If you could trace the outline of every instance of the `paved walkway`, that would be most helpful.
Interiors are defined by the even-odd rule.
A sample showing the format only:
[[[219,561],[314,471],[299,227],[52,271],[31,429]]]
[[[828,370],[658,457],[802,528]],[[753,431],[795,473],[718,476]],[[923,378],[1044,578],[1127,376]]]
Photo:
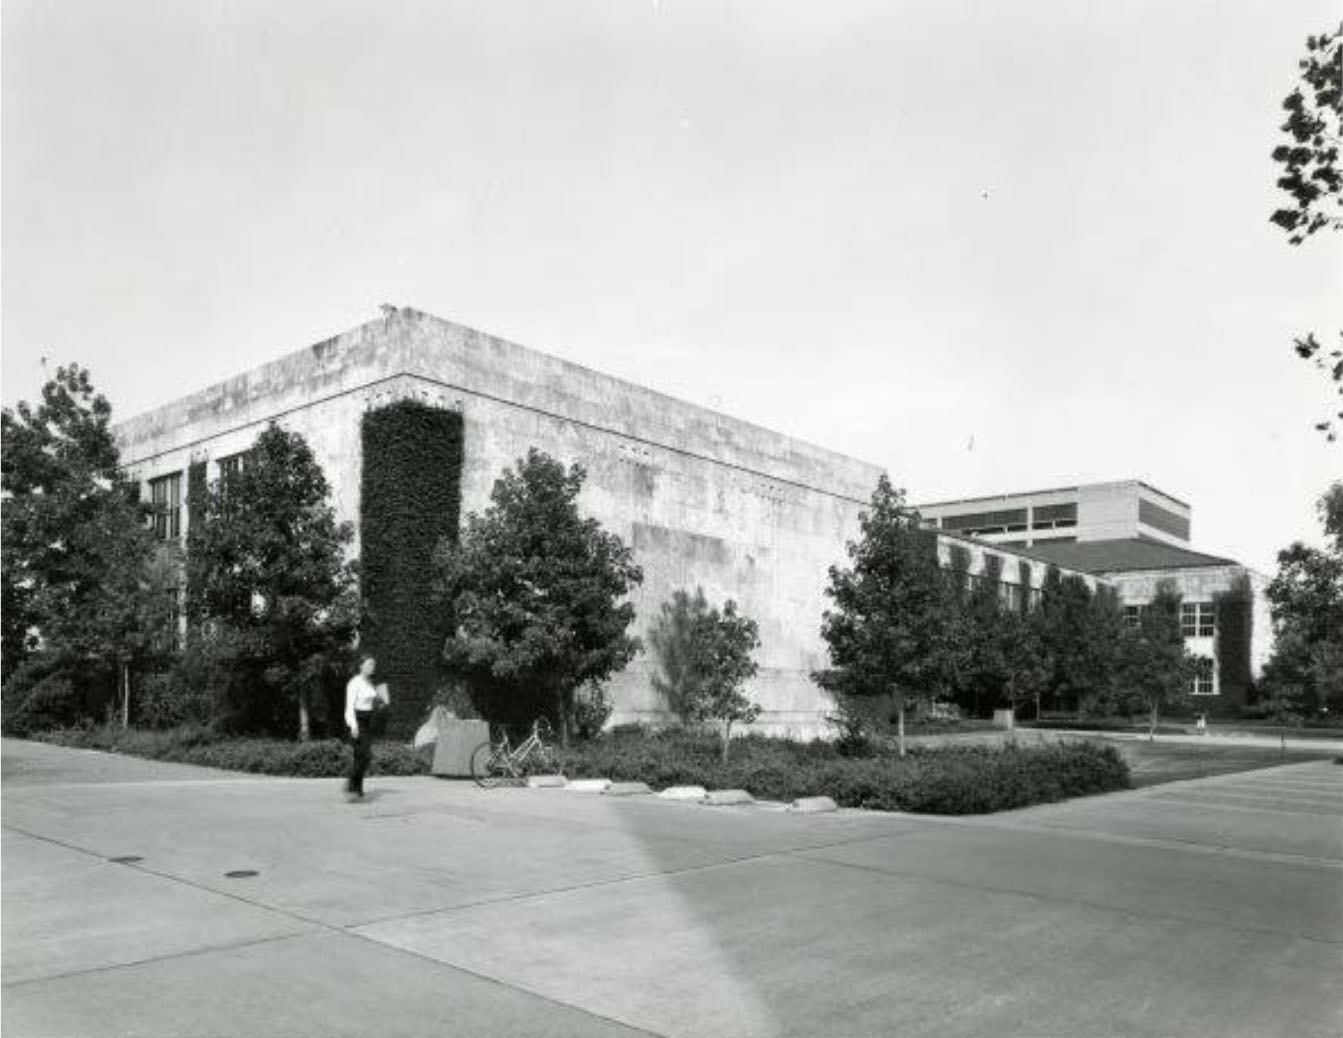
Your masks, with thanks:
[[[360,806],[342,803],[336,782],[241,777],[9,741],[3,743],[3,1028],[6,1035],[1098,1035],[1335,1036],[1343,1026],[1343,768],[1322,761],[1164,786],[975,819],[943,819],[858,812],[802,817],[764,808],[717,808],[545,790],[492,790],[426,778],[373,780],[376,796]]]

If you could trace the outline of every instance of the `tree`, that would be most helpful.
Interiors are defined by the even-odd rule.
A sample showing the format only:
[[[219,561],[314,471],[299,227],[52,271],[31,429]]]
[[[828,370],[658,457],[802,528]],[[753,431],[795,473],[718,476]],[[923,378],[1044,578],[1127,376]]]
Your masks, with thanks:
[[[569,743],[576,690],[583,685],[599,685],[627,664],[641,648],[638,639],[626,633],[635,616],[633,605],[623,599],[642,582],[642,571],[634,562],[631,549],[594,519],[580,517],[576,501],[587,473],[580,465],[564,466],[534,448],[494,484],[490,507],[481,515],[471,514],[459,543],[443,542],[435,555],[436,597],[455,622],[443,650],[446,662],[467,680],[479,709],[489,720],[526,724],[543,712],[556,720],[564,745]]]
[[[710,613],[710,606],[700,587],[692,595],[683,589],[676,590],[670,599],[662,603],[659,615],[650,628],[647,638],[658,662],[658,669],[651,674],[651,684],[664,699],[670,712],[683,721],[691,721],[695,702],[700,701],[704,677],[697,665],[695,637],[700,621]]]
[[[1315,713],[1322,709],[1343,710],[1343,483],[1334,483],[1318,501],[1318,510],[1326,536],[1325,548],[1315,548],[1298,541],[1278,553],[1278,571],[1266,590],[1276,634],[1273,654],[1264,672],[1263,685],[1269,698],[1290,688],[1302,708]]]
[[[237,474],[207,489],[200,521],[189,527],[187,549],[187,577],[199,642],[216,671],[226,674],[221,703],[224,724],[241,729],[275,731],[309,738],[313,704],[334,697],[348,666],[358,615],[354,565],[345,556],[353,533],[348,523],[338,523],[329,502],[329,485],[306,440],[272,423],[260,434]]]
[[[1343,169],[1339,162],[1341,110],[1343,106],[1343,22],[1336,30],[1307,38],[1307,54],[1298,64],[1301,80],[1282,104],[1288,115],[1281,129],[1289,140],[1274,148],[1271,158],[1283,168],[1276,185],[1289,195],[1289,205],[1275,210],[1270,219],[1287,233],[1289,242],[1296,247],[1321,230],[1343,229]],[[1335,385],[1337,394],[1343,397],[1343,349],[1326,350],[1311,332],[1293,341],[1297,354],[1323,370]],[[1338,436],[1332,417],[1316,424],[1332,442]],[[1343,420],[1343,409],[1335,416]]]
[[[154,543],[132,489],[120,476],[118,452],[109,427],[112,408],[94,389],[88,372],[77,365],[58,368],[56,376],[43,387],[41,403],[35,408],[24,402],[3,411],[2,487],[5,495],[0,542],[4,613],[4,666],[6,679],[27,656],[38,652],[75,683],[106,698],[114,687],[120,691],[122,719],[127,716],[131,671],[163,652],[165,632],[174,614],[166,594],[176,587],[175,577],[156,557]]]
[[[1007,686],[1012,679],[1012,645],[1004,635],[1005,628],[1017,628],[1018,615],[1004,609],[1000,597],[1001,557],[989,554],[986,558],[983,574],[972,580],[964,599],[964,610],[967,636],[966,665],[961,684],[960,705],[976,717],[982,715],[986,704],[996,704],[1005,699]]]
[[[1002,662],[1001,702],[1016,712],[1022,702],[1033,700],[1037,705],[1037,718],[1040,694],[1048,687],[1050,671],[1037,626],[1030,616],[1024,616],[1015,611],[1004,611],[1000,617],[997,630],[998,642],[997,656]]]
[[[654,686],[664,693],[678,716],[689,722],[714,721],[721,722],[723,761],[728,759],[732,724],[754,722],[761,708],[746,697],[740,686],[758,672],[751,653],[759,646],[758,627],[754,620],[741,615],[734,600],[727,600],[721,612],[709,606],[700,588],[691,596],[679,590],[665,606],[650,635],[664,674],[654,676]]]
[[[1181,626],[1181,597],[1173,581],[1164,580],[1159,583],[1154,600],[1142,610],[1138,628],[1127,630],[1121,643],[1119,676],[1123,684],[1123,694],[1130,704],[1149,716],[1149,739],[1154,740],[1161,710],[1174,708],[1187,701],[1195,671],[1195,660],[1185,647]]]
[[[955,686],[964,653],[964,629],[952,581],[945,578],[938,564],[936,534],[920,526],[919,517],[905,506],[904,491],[894,489],[884,474],[875,489],[869,509],[860,515],[860,538],[848,544],[849,567],[831,566],[826,594],[835,605],[824,613],[821,633],[829,648],[830,667],[813,673],[813,680],[835,696],[871,700],[891,695],[896,712],[899,754],[905,755],[905,711],[909,705],[930,701]]]
[[[1074,574],[1064,576],[1051,566],[1042,587],[1040,605],[1030,617],[1049,672],[1048,687],[1056,708],[1081,711],[1105,701],[1111,690],[1116,663],[1115,655],[1121,622],[1117,601],[1109,588],[1100,588],[1095,593],[1081,576]]]

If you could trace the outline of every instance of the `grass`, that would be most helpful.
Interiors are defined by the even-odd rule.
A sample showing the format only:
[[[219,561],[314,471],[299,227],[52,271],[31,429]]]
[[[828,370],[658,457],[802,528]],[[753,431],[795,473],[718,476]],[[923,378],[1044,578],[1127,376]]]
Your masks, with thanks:
[[[1142,740],[1108,740],[1101,738],[1094,740],[1116,747],[1128,763],[1134,787],[1143,787],[1164,783],[1260,769],[1315,760],[1330,760],[1337,751],[1294,749],[1289,742],[1285,753],[1275,747],[1232,746],[1153,742]]]

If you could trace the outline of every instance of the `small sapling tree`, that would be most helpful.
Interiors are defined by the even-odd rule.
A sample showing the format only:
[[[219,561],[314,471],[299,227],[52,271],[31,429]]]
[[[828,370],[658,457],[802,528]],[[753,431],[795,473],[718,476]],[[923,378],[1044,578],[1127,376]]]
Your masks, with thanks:
[[[1142,611],[1138,628],[1127,630],[1123,638],[1119,673],[1124,695],[1130,704],[1146,713],[1149,720],[1149,740],[1154,740],[1161,712],[1185,704],[1191,692],[1191,684],[1196,671],[1196,661],[1186,648],[1181,630],[1180,613],[1181,597],[1173,581],[1163,580],[1158,584],[1156,596]]]
[[[699,588],[693,597],[680,590],[666,605],[650,636],[664,673],[654,678],[655,687],[670,689],[669,703],[682,719],[691,722],[711,721],[721,724],[723,761],[728,758],[733,723],[750,723],[758,717],[761,708],[746,697],[741,686],[758,672],[752,654],[759,645],[757,622],[741,614],[734,600],[727,600],[721,612],[708,604]]]

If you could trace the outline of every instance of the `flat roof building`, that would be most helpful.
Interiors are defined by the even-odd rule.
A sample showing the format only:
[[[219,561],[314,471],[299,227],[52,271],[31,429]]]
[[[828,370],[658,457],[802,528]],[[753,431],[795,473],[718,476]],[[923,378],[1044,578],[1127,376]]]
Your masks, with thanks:
[[[915,506],[927,523],[940,529],[971,535],[995,543],[1013,547],[1134,538],[1176,545],[1190,544],[1191,509],[1185,502],[1144,482],[1127,480],[927,503]]]

